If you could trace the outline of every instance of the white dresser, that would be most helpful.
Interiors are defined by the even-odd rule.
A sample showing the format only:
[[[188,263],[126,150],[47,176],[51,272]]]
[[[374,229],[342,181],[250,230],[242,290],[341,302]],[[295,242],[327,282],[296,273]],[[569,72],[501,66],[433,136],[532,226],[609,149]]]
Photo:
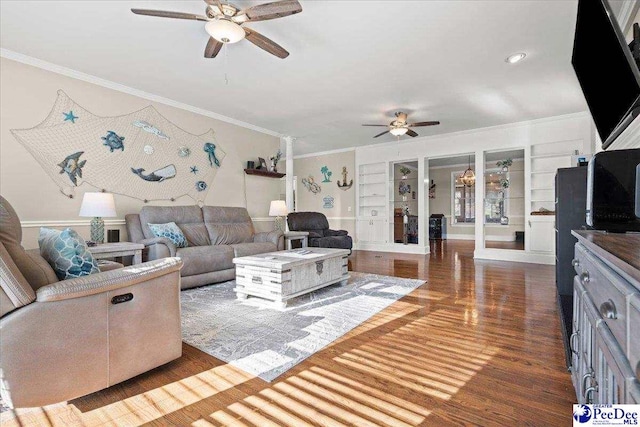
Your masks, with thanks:
[[[578,240],[575,249],[574,267],[577,275],[574,279],[573,333],[570,339],[572,358],[572,381],[576,391],[578,402],[610,404],[621,403],[640,403],[640,234],[612,234],[596,231],[572,231]]]

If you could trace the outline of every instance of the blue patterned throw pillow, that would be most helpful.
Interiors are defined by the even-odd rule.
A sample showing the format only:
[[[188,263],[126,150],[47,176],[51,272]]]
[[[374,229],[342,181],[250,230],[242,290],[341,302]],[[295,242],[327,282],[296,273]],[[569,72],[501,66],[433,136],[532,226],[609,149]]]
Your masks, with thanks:
[[[70,228],[66,228],[64,231],[41,227],[38,241],[41,254],[51,266],[60,280],[80,277],[100,272],[97,263],[89,251],[83,238],[76,232]]]
[[[154,236],[159,237],[164,237],[168,239],[174,243],[178,248],[183,248],[189,246],[186,238],[181,230],[174,221],[166,224],[153,224],[149,223],[147,224]]]

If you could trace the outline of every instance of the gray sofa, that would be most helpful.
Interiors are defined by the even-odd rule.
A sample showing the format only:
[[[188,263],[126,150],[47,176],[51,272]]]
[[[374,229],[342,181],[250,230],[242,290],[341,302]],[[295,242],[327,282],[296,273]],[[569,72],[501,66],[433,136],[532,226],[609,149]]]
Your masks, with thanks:
[[[125,216],[129,241],[145,244],[144,257],[146,261],[175,256],[181,258],[184,264],[181,273],[181,288],[185,289],[202,285],[235,279],[233,258],[275,251],[284,250],[284,235],[280,230],[264,233],[256,233],[247,209],[238,207],[192,206],[144,206],[138,214],[129,214]],[[178,248],[168,239],[155,237],[147,224],[158,224],[176,222],[188,241],[188,248]]]

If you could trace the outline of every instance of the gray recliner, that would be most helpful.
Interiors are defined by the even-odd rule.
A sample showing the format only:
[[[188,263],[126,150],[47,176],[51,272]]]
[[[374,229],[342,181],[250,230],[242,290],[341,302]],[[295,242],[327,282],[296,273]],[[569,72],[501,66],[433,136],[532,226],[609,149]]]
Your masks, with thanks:
[[[25,251],[21,244],[22,231],[18,217],[7,201],[0,196],[0,392],[4,402],[11,407],[31,407],[47,405],[76,398],[116,384],[180,357],[182,350],[179,296],[181,259],[168,258],[77,278],[59,281],[50,265],[35,251]]]
[[[346,249],[351,250],[353,243],[351,238],[346,230],[333,230],[329,228],[328,220],[324,214],[316,212],[293,212],[288,215],[287,220],[290,231],[305,231],[309,232],[308,240],[309,246],[329,248]]]

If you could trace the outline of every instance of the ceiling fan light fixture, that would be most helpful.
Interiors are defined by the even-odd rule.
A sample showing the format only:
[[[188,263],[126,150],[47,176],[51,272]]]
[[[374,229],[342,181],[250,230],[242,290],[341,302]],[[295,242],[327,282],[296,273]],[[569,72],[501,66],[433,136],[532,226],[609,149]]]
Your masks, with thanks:
[[[244,29],[236,23],[227,19],[221,18],[219,19],[211,20],[205,25],[205,29],[208,34],[215,39],[223,43],[235,43],[245,38],[246,35]]]
[[[520,52],[521,53],[516,53],[509,56],[504,61],[510,64],[514,64],[522,60],[527,56],[526,53]]]
[[[401,136],[407,133],[408,132],[408,128],[404,127],[395,127],[390,129],[390,133],[395,136]]]

